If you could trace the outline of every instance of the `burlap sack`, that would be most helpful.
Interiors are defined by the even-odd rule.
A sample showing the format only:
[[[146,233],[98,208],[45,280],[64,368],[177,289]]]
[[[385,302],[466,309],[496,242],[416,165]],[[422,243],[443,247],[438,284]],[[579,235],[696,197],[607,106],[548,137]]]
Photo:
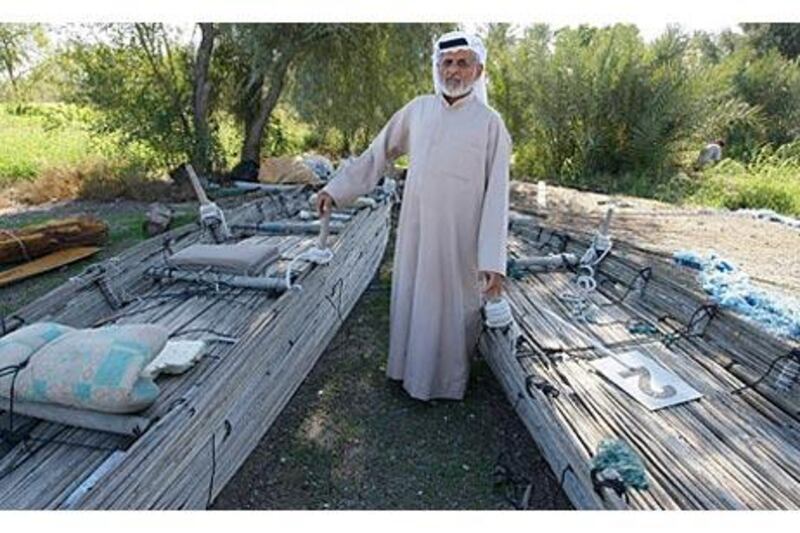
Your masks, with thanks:
[[[322,185],[322,181],[313,170],[308,167],[300,156],[286,156],[261,160],[258,177],[258,181],[262,183],[279,184],[299,184]]]

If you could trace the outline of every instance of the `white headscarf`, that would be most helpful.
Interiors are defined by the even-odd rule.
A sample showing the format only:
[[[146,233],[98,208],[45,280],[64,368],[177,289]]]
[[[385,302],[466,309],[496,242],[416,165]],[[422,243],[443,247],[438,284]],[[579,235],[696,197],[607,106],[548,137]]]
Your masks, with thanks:
[[[486,71],[485,67],[487,52],[481,40],[478,36],[469,34],[461,31],[453,31],[440,36],[435,43],[432,56],[433,77],[435,93],[439,94],[443,92],[439,83],[438,70],[438,64],[439,60],[444,53],[459,50],[470,50],[474,52],[483,68],[481,75],[474,82],[472,90],[476,96],[482,103],[487,104]]]

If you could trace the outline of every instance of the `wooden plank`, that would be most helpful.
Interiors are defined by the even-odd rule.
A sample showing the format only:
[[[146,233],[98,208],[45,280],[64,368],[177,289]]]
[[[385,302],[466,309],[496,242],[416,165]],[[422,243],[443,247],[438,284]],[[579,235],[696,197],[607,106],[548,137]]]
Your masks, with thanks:
[[[55,269],[81,260],[89,257],[97,253],[102,248],[94,247],[75,247],[60,250],[38,258],[23,264],[4,270],[0,274],[0,288],[14,283]]]

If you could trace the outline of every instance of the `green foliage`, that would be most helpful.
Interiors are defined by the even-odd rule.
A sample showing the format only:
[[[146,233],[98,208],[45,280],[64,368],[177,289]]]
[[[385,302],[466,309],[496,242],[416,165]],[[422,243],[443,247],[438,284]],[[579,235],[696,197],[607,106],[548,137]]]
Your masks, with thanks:
[[[25,73],[33,68],[35,62],[47,47],[48,43],[44,26],[37,23],[0,23],[0,82],[0,96],[4,100],[25,100],[31,86],[24,78]]]
[[[0,105],[0,144],[3,148],[0,152],[0,187],[7,185],[19,180],[36,178],[47,167],[75,165],[84,159],[96,153],[92,148],[92,143],[86,118],[90,113],[85,109],[67,105],[37,105],[27,104],[9,105]]]
[[[191,51],[188,47],[179,45],[175,36],[163,25],[117,24],[107,27],[107,39],[96,44],[76,43],[72,55],[76,68],[73,73],[77,87],[73,100],[93,107],[101,112],[94,131],[99,135],[117,134],[123,143],[139,143],[147,147],[152,158],[151,165],[163,168],[174,166],[188,158],[192,154],[193,134],[191,123]]]
[[[431,43],[436,35],[450,29],[452,25],[438,24],[348,24],[315,47],[306,55],[296,71],[291,100],[302,118],[321,130],[337,129],[341,136],[341,152],[357,152],[363,149],[391,116],[396,111],[417,95],[432,91],[431,67],[430,63]]]
[[[604,28],[567,28],[554,32],[544,25],[527,27],[523,33],[506,24],[494,24],[483,29],[490,52],[490,102],[503,114],[515,144],[513,175],[544,178],[572,186],[677,199],[682,191],[693,189],[681,170],[691,168],[700,148],[714,138],[726,139],[725,155],[747,162],[756,157],[766,145],[779,146],[799,138],[800,67],[774,50],[758,51],[749,46],[746,38],[729,32],[716,36],[701,33],[689,36],[672,27],[652,43],[645,43],[634,26],[620,25]],[[750,203],[769,199],[763,191]]]
[[[800,216],[800,141],[782,146],[776,150],[769,146],[764,147],[757,153],[752,162],[744,163],[729,159],[724,160],[718,165],[704,172],[699,183],[689,199],[696,203],[733,209],[746,208],[765,208],[789,215]]]
[[[683,60],[689,43],[685,36],[672,29],[648,47],[643,41],[634,25],[618,25],[601,29],[585,27],[561,30],[553,34],[544,26],[532,28],[503,60],[508,65],[501,67],[501,97],[496,100],[492,81],[492,102],[505,114],[505,106],[513,120],[510,128],[518,146],[516,173],[552,177],[573,185],[589,185],[597,174],[650,173],[655,181],[667,176],[677,163],[677,153],[698,126],[697,118],[704,104],[698,79],[690,75],[689,66]],[[509,102],[509,93],[525,94],[526,99]]]
[[[800,68],[796,61],[790,61],[781,56],[776,50],[772,50],[756,58],[751,50],[742,50],[733,60],[735,71],[731,81],[735,95],[752,106],[757,106],[763,116],[764,136],[762,142],[778,145],[790,142],[800,136]]]
[[[268,124],[263,145],[265,152],[271,156],[278,156],[296,154],[308,149],[307,145],[311,130],[309,125],[301,121],[296,111],[287,105],[279,105],[273,113]]]
[[[797,212],[797,162],[794,154],[800,138],[800,64],[793,49],[798,24],[743,25],[745,33],[685,34],[674,28],[647,44],[632,25],[552,29],[544,25],[489,24],[481,29],[489,54],[488,73],[491,104],[502,113],[514,142],[513,173],[516,178],[542,178],[568,185],[680,201],[685,198],[731,207],[763,206],[786,212]],[[135,193],[139,184],[196,155],[201,130],[193,121],[195,44],[175,27],[158,24],[85,25],[72,32],[73,39],[57,50],[47,42],[44,25],[0,25],[0,117],[0,184],[42,176],[56,183],[62,171],[77,182],[97,184],[98,195]],[[313,149],[332,156],[361,151],[396,110],[415,96],[431,90],[430,47],[433,37],[453,27],[447,24],[236,24],[218,24],[209,73],[208,128],[214,169],[228,169],[245,154],[285,155]],[[725,138],[724,163],[697,175],[691,168],[701,147],[715,138]],[[31,103],[66,99],[72,105]],[[129,185],[116,187],[115,178]]]
[[[763,53],[772,50],[776,50],[789,60],[800,57],[800,24],[796,23],[745,23],[741,25],[748,37],[753,47]]]
[[[295,24],[219,24],[219,44],[215,53],[214,68],[215,83],[225,110],[237,118],[243,126],[243,144],[240,153],[240,159],[259,159],[262,150],[266,148],[271,156],[276,153],[269,149],[287,150],[286,142],[279,137],[284,133],[279,123],[281,119],[273,116],[288,80],[290,71],[303,56],[310,53],[341,30],[342,24],[305,23]]]

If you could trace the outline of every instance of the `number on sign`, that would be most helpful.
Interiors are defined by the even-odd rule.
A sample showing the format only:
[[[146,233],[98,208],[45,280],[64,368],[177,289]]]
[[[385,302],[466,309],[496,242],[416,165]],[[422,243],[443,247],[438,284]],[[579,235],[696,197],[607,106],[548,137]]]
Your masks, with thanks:
[[[670,385],[666,385],[659,391],[654,390],[651,383],[651,375],[648,369],[644,367],[628,368],[619,374],[621,377],[626,378],[638,376],[638,386],[643,393],[649,396],[659,399],[664,399],[672,397],[676,394],[676,390]]]

